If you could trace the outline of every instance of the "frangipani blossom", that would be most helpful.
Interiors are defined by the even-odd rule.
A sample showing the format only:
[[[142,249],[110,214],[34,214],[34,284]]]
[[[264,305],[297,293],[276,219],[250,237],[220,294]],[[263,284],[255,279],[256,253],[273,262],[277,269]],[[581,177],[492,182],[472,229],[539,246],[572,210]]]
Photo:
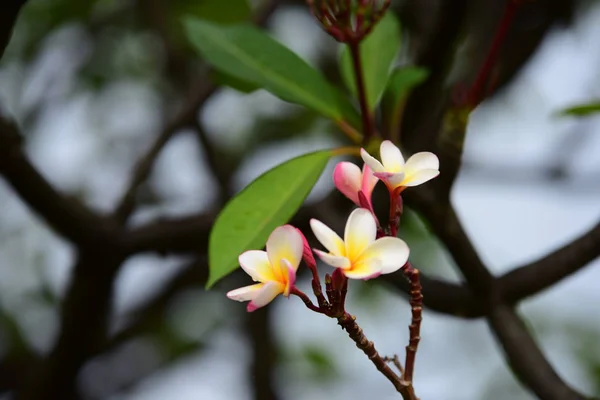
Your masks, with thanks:
[[[266,245],[266,251],[258,250],[247,251],[239,256],[239,262],[242,268],[254,281],[259,283],[234,290],[227,293],[228,298],[239,301],[250,301],[246,311],[251,312],[270,303],[278,294],[289,296],[294,286],[296,278],[296,272],[301,261],[304,247],[303,236],[297,229],[290,225],[285,225],[275,229],[268,238]]]
[[[336,165],[333,176],[335,186],[338,190],[359,207],[364,207],[365,205],[360,203],[359,195],[359,191],[362,191],[371,209],[371,199],[373,190],[378,180],[378,178],[374,176],[372,171],[367,164],[364,164],[362,172],[357,165],[349,162],[341,162]]]
[[[368,210],[360,208],[352,212],[346,224],[343,241],[333,230],[314,218],[309,222],[316,237],[329,253],[315,249],[316,254],[326,263],[336,268],[340,268],[346,277],[354,279],[370,279],[380,275],[394,272],[402,267],[408,259],[409,249],[404,241],[395,237],[384,237],[376,240],[377,231],[376,222],[372,214]]]
[[[417,186],[436,177],[439,173],[439,161],[436,155],[430,152],[420,152],[413,155],[405,162],[400,150],[390,140],[384,140],[380,146],[380,150],[381,162],[374,158],[363,149],[361,149],[361,156],[364,162],[374,171],[374,175],[380,179],[392,190],[403,187]]]

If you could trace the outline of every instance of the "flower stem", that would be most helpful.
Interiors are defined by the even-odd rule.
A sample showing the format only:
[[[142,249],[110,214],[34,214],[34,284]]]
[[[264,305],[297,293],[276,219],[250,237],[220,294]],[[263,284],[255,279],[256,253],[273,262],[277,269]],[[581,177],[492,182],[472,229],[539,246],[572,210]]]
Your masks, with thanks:
[[[348,45],[352,61],[355,78],[355,82],[357,90],[363,126],[363,144],[367,144],[369,140],[374,136],[374,126],[373,115],[369,108],[365,85],[364,81],[364,77],[360,55],[360,41],[350,41]]]
[[[320,313],[325,313],[322,309],[315,305],[306,294],[295,287],[294,287],[291,292],[292,295],[296,295],[298,297],[303,301],[306,306],[306,307],[315,312]]]
[[[514,17],[516,9],[519,5],[519,1],[515,0],[508,0],[503,15],[493,39],[490,49],[487,54],[483,64],[467,96],[467,102],[474,106],[478,105],[483,99],[484,86],[487,82],[491,71],[496,61],[500,49],[503,43],[511,23]]]
[[[420,341],[420,329],[422,318],[422,307],[423,301],[422,288],[420,282],[420,272],[408,262],[401,268],[401,270],[410,282],[410,301],[412,317],[409,329],[410,336],[409,339],[409,343],[406,348],[405,370],[403,375],[403,379],[408,382],[412,382],[417,349]]]
[[[384,358],[380,356],[375,347],[373,342],[368,340],[361,329],[356,322],[355,317],[346,312],[342,316],[338,318],[338,324],[347,332],[349,336],[371,361],[380,372],[393,384],[396,389],[402,396],[404,400],[418,400],[411,382],[408,381],[397,375],[387,364]]]

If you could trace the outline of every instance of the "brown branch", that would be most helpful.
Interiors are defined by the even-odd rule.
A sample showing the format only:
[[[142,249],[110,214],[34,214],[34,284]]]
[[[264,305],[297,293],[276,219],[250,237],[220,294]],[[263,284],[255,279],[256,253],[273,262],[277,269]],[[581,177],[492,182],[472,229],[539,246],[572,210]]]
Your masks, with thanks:
[[[600,256],[600,222],[589,230],[570,242],[540,259],[512,270],[497,278],[498,284],[498,296],[507,304],[515,304],[524,299],[549,288],[563,279],[577,272]],[[468,286],[431,278],[421,272],[421,282],[423,287],[424,305],[431,310],[464,318],[477,318],[485,316],[485,307],[474,295]],[[400,272],[384,276],[383,279],[396,289],[408,294],[411,286]]]
[[[13,28],[18,16],[19,12],[21,8],[28,0],[8,0],[4,2],[3,12],[0,15],[0,59],[4,54],[4,52],[10,41],[12,34]]]
[[[208,275],[208,269],[203,259],[197,259],[187,265],[178,273],[167,282],[158,293],[141,305],[129,313],[131,317],[127,325],[120,330],[111,337],[100,351],[104,352],[143,334],[164,322],[164,317],[169,305],[175,297],[185,289],[193,287],[201,287],[206,282]]]
[[[443,204],[433,202],[431,198],[422,197],[418,208],[429,221],[434,231],[446,245],[476,297],[486,308],[486,315],[489,325],[496,336],[515,372],[525,385],[544,399],[551,400],[561,400],[584,399],[563,382],[538,348],[534,340],[524,328],[523,323],[502,297],[500,282],[491,275],[479,257],[450,204]],[[543,389],[545,387],[553,388],[551,390]]]
[[[62,236],[68,239],[80,248],[90,247],[111,240],[114,236],[115,225],[109,220],[100,217],[75,200],[64,196],[53,187],[32,164],[27,155],[23,152],[21,144],[21,136],[16,126],[7,120],[0,117],[0,174],[4,176],[9,184],[25,203],[47,222],[49,226]]]
[[[410,283],[410,298],[409,302],[411,306],[411,323],[409,326],[409,343],[406,347],[405,370],[403,375],[403,379],[409,382],[413,382],[414,367],[416,358],[416,354],[420,340],[420,328],[422,320],[422,308],[423,302],[422,287],[420,281],[420,272],[407,262],[401,269]]]
[[[488,317],[488,321],[493,332],[501,344],[508,362],[515,373],[526,385],[532,391],[541,399],[548,400],[585,400],[586,398],[565,384],[547,361],[535,341],[513,309],[506,305],[498,305],[492,309]]]
[[[77,374],[83,364],[102,347],[106,337],[110,312],[114,278],[122,261],[121,256],[110,249],[100,246],[93,252],[80,254],[73,273],[72,282],[67,291],[62,309],[60,321],[60,330],[56,343],[48,356],[35,370],[31,379],[17,396],[18,400],[72,399],[77,397],[76,380]]]
[[[418,400],[411,382],[404,380],[393,371],[387,364],[385,359],[380,356],[372,342],[368,340],[361,329],[356,322],[355,317],[345,312],[344,315],[338,318],[338,323],[348,334],[351,339],[355,342],[357,347],[362,350],[380,372],[390,381],[405,400]]]
[[[513,304],[523,299],[548,288],[565,278],[575,273],[595,259],[600,256],[600,221],[594,227],[569,243],[538,260],[510,271],[501,277],[499,281],[503,291],[503,297],[509,304]]]
[[[248,371],[248,379],[252,383],[253,399],[258,400],[275,400],[279,399],[274,383],[277,359],[277,352],[276,339],[273,333],[271,324],[273,309],[272,307],[264,307],[252,313],[247,314],[246,330],[250,340],[253,354],[252,359]]]
[[[135,196],[140,185],[147,179],[158,156],[164,147],[175,133],[187,127],[194,126],[198,110],[203,104],[218,88],[208,80],[208,68],[205,67],[196,82],[191,85],[191,89],[187,99],[179,111],[157,136],[156,139],[148,151],[139,161],[135,167],[128,188],[119,202],[115,210],[114,214],[117,219],[122,222],[126,221],[129,216],[132,212],[135,206]]]
[[[135,204],[135,197],[138,189],[142,183],[146,181],[159,154],[174,134],[187,127],[193,127],[197,125],[197,117],[198,111],[202,106],[218,88],[218,87],[209,80],[210,67],[204,66],[197,76],[196,80],[190,84],[190,90],[180,110],[174,115],[169,123],[156,135],[156,139],[148,151],[139,161],[135,167],[128,187],[114,211],[114,215],[118,221],[125,222],[133,211]],[[258,25],[264,25],[280,3],[276,0],[270,0],[257,14],[253,21]]]

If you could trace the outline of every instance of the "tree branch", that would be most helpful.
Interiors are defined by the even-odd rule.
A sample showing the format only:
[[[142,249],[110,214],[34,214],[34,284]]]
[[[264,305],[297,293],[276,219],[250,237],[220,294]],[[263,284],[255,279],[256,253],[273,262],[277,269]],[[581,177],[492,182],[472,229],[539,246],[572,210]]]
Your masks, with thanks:
[[[503,292],[503,297],[509,304],[513,304],[524,298],[551,287],[558,282],[578,271],[596,258],[600,256],[600,221],[594,227],[569,243],[538,260],[510,271],[499,279]]]
[[[146,154],[140,159],[133,172],[131,180],[126,191],[114,211],[114,215],[118,221],[125,222],[133,211],[135,204],[135,196],[140,185],[147,179],[158,156],[165,145],[176,132],[187,127],[193,127],[197,126],[198,111],[202,106],[218,88],[218,87],[209,80],[210,67],[204,66],[196,80],[190,84],[190,90],[182,107],[156,137],[155,141]],[[279,0],[269,0],[255,16],[254,21],[257,25],[264,25],[279,4]]]
[[[526,385],[532,391],[541,399],[548,400],[585,400],[586,398],[572,389],[564,383],[545,358],[535,341],[513,309],[504,304],[494,307],[488,316],[488,321],[493,332],[502,346],[507,361],[515,373]]]
[[[64,196],[56,190],[38,171],[32,164],[21,148],[21,136],[16,125],[0,117],[0,172],[5,178],[9,184],[25,203],[47,222],[49,226],[62,236],[68,239],[80,248],[92,247],[112,239],[116,227],[111,220],[100,217],[75,200]]]

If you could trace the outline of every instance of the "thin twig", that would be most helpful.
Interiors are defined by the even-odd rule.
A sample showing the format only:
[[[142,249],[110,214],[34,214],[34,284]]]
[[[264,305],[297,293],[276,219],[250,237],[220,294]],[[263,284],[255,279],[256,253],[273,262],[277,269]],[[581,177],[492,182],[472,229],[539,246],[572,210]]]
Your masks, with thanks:
[[[419,271],[412,266],[408,261],[402,268],[402,271],[409,280],[411,288],[410,293],[410,298],[409,302],[411,306],[411,323],[409,327],[409,343],[406,348],[405,371],[403,377],[407,382],[412,382],[417,349],[420,341],[420,329],[422,318],[422,305],[423,301],[422,288],[420,282],[420,276]]]
[[[361,113],[363,125],[363,144],[366,144],[374,135],[374,124],[373,115],[369,107],[365,84],[364,79],[364,75],[362,65],[362,61],[360,57],[360,43],[356,41],[351,41],[348,45],[352,61],[353,70],[354,70],[355,81]]]
[[[368,340],[361,329],[356,322],[355,317],[346,312],[344,315],[338,318],[338,324],[347,332],[349,336],[355,343],[357,347],[363,351],[381,373],[393,384],[396,389],[402,396],[404,400],[418,400],[411,382],[401,378],[389,367],[384,359],[380,356],[375,347],[373,342]]]
[[[400,361],[399,356],[395,354],[391,357],[385,356],[387,357],[383,357],[384,361],[390,363],[391,363],[397,368],[401,375],[402,377],[404,374],[404,369]]]

